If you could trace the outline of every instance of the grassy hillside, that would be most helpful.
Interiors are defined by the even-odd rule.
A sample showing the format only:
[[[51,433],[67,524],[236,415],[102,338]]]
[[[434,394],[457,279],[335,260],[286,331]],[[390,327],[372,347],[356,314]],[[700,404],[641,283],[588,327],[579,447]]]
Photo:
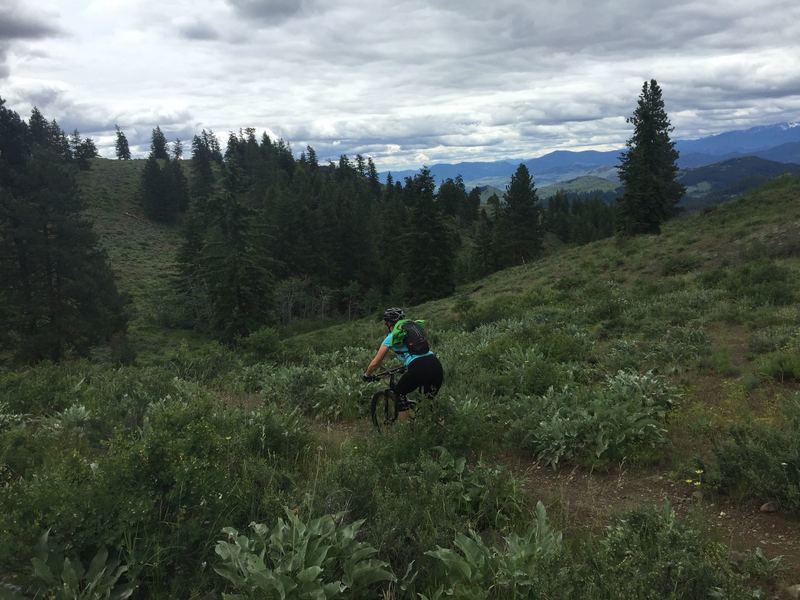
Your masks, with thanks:
[[[120,161],[103,159],[94,159],[91,170],[79,172],[78,182],[87,215],[93,222],[102,246],[109,255],[111,266],[116,276],[119,289],[131,297],[130,313],[132,318],[129,326],[131,338],[140,351],[185,339],[188,333],[164,328],[163,322],[168,314],[173,279],[177,273],[176,259],[181,240],[180,226],[168,226],[145,219],[138,196],[141,173],[145,160]]]
[[[597,176],[588,175],[543,187],[539,191],[539,196],[544,199],[552,197],[560,190],[568,193],[573,191],[574,193],[599,191],[601,192],[612,191],[618,188],[619,184]]]
[[[431,320],[436,347],[446,366],[445,391],[481,431],[470,442],[479,447],[508,447],[538,461],[607,466],[622,458],[629,463],[660,464],[659,471],[643,470],[640,482],[652,497],[661,497],[649,477],[672,479],[678,487],[678,499],[690,497],[698,489],[731,493],[745,513],[779,497],[796,515],[800,510],[800,446],[791,428],[800,423],[800,307],[800,180],[784,178],[744,198],[714,207],[708,212],[669,222],[661,236],[644,236],[622,242],[607,240],[565,251],[535,263],[497,273],[476,284],[462,287],[457,296],[412,308],[413,315]],[[663,439],[651,446],[630,439],[614,452],[592,436],[605,427],[625,439],[626,434],[597,415],[580,417],[572,402],[591,404],[598,385],[611,385],[618,372],[652,374],[675,386],[676,393]],[[368,349],[341,354],[342,343],[367,349],[381,335],[378,324],[358,323],[288,340],[285,352],[322,381],[344,379],[367,363]],[[319,416],[358,415],[361,392],[353,384],[346,403],[320,401],[313,412]],[[764,526],[784,528],[781,534],[800,539],[797,521],[774,521]],[[606,516],[620,508],[618,504],[598,509],[591,494],[583,499],[589,512]],[[782,548],[800,568],[800,543]],[[587,430],[571,428],[585,417]],[[759,468],[747,461],[769,462]]]
[[[445,385],[435,401],[425,400],[413,421],[380,435],[368,425],[367,400],[378,384],[364,385],[359,378],[384,332],[376,320],[361,320],[235,351],[194,337],[180,344],[158,325],[157,308],[174,266],[177,233],[138,220],[133,192],[138,165],[100,162],[81,182],[123,288],[133,293],[137,312],[131,334],[140,345],[162,344],[161,357],[126,367],[86,361],[0,372],[0,529],[8,533],[0,550],[0,584],[36,589],[30,567],[40,535],[49,529],[52,549],[63,546],[87,564],[101,547],[130,568],[124,578],[141,598],[206,597],[268,589],[273,578],[314,591],[347,580],[354,598],[443,598],[521,598],[753,598],[756,589],[769,596],[800,576],[800,180],[783,178],[741,199],[668,223],[662,235],[603,241],[565,251],[462,287],[455,296],[407,309],[415,317],[429,319],[431,343],[445,365]],[[46,555],[57,579],[68,568],[55,551]],[[116,185],[125,199],[110,205]],[[325,546],[324,556],[299,550]]]
[[[800,171],[800,166],[776,162],[752,156],[733,159],[681,172],[680,181],[687,189],[685,197],[680,204],[688,209],[695,209],[720,202],[762,185],[765,182],[781,175],[797,175]]]

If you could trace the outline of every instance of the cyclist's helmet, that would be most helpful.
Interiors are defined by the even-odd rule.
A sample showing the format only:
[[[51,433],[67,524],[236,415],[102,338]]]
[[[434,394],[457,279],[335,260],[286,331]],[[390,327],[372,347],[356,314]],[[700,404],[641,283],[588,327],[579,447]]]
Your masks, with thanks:
[[[404,312],[402,308],[395,307],[391,307],[386,309],[383,314],[382,318],[384,322],[394,323],[404,318]]]

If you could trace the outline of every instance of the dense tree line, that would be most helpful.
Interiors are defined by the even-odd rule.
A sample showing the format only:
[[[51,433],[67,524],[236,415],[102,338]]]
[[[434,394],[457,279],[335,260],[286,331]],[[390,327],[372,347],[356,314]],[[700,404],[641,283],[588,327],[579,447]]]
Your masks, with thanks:
[[[385,301],[397,304],[416,303],[450,294],[457,282],[474,279],[506,267],[526,263],[541,256],[546,231],[568,244],[583,244],[611,235],[615,229],[625,234],[657,231],[660,223],[671,215],[682,190],[674,182],[676,153],[668,136],[670,128],[656,81],[646,82],[632,121],[636,128],[619,168],[625,191],[614,207],[601,195],[556,195],[546,206],[539,199],[532,176],[524,164],[520,164],[501,199],[494,197],[482,208],[478,189],[467,192],[461,176],[437,184],[427,168],[399,183],[390,177],[381,184],[372,158],[340,156],[338,162],[321,165],[310,146],[296,159],[286,141],[257,136],[251,127],[229,136],[223,155],[214,133],[204,131],[192,140],[191,188],[188,192],[179,161],[182,147],[178,141],[170,159],[165,134],[156,126],[142,181],[143,208],[152,219],[172,224],[182,219],[186,236],[181,253],[181,288],[189,322],[229,341],[276,322],[288,323],[298,318],[338,313],[353,316],[372,311]]]
[[[99,248],[92,227],[81,215],[81,203],[74,177],[75,168],[89,168],[97,149],[90,138],[81,138],[77,131],[69,138],[55,121],[48,122],[35,107],[27,124],[16,112],[6,108],[0,98],[0,271],[3,277],[0,292],[0,357],[34,362],[42,359],[59,360],[69,354],[86,355],[90,348],[126,328],[123,300],[118,293],[105,255]]]
[[[477,215],[477,202],[470,216],[463,181],[448,181],[443,187],[447,201],[442,202],[430,172],[425,170],[403,182],[380,183],[372,158],[341,156],[338,162],[320,166],[314,149],[309,147],[297,159],[283,140],[272,141],[266,134],[257,140],[253,128],[230,135],[223,156],[212,133],[204,131],[192,140],[190,203],[183,218],[186,237],[181,253],[182,289],[193,322],[228,340],[276,322],[289,322],[300,317],[342,313],[354,316],[376,309],[389,295],[414,303],[453,292],[455,256],[459,241],[457,222],[470,223]]]
[[[188,202],[178,201],[168,172],[182,169],[177,158],[155,158],[167,144],[157,127],[142,178],[143,209],[152,219],[168,223],[182,220],[185,238],[180,254],[181,294],[189,323],[229,341],[275,323],[286,324],[298,319],[345,313],[350,318],[373,311],[385,302],[401,304],[421,302],[451,294],[457,282],[475,279],[497,270],[534,260],[541,254],[545,229],[555,227],[555,210],[546,211],[539,200],[532,176],[525,165],[519,165],[502,199],[495,198],[481,208],[479,189],[468,192],[461,177],[444,180],[438,187],[427,167],[400,183],[390,176],[381,184],[372,158],[341,156],[337,162],[321,165],[310,146],[296,158],[284,140],[257,139],[253,128],[229,136],[223,155],[213,132],[204,131],[192,140]],[[560,236],[567,243],[583,243],[609,234],[613,221],[607,203],[586,200],[567,203],[568,232]]]
[[[615,207],[613,203],[616,197],[616,192],[601,193],[583,192],[570,192],[558,191],[548,202],[544,218],[546,230],[553,234],[561,241],[568,244],[584,244],[611,236],[615,233]]]

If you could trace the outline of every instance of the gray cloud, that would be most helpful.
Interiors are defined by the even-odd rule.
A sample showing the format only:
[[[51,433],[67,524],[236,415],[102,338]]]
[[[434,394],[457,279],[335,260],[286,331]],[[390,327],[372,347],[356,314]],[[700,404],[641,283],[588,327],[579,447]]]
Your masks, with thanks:
[[[179,35],[188,40],[217,40],[221,38],[220,34],[214,27],[207,23],[200,21],[192,21],[184,23],[178,23],[177,28]]]
[[[658,5],[649,0],[531,2],[527,0],[464,0],[342,1],[324,4],[316,0],[189,0],[94,3],[88,8],[72,8],[67,0],[52,0],[61,4],[65,30],[80,32],[68,38],[31,40],[52,57],[17,59],[18,47],[0,46],[0,57],[7,56],[12,72],[9,86],[20,107],[34,103],[49,106],[54,117],[104,138],[117,121],[136,145],[146,149],[154,125],[185,139],[202,127],[215,129],[224,143],[228,132],[249,125],[289,140],[296,150],[313,145],[321,159],[359,152],[373,155],[380,168],[403,168],[426,162],[530,157],[556,148],[610,148],[624,143],[630,132],[624,118],[632,112],[643,80],[655,77],[661,83],[677,137],[689,137],[738,127],[800,118],[800,6],[793,0],[679,0]],[[9,68],[0,59],[0,78]]]
[[[315,8],[313,0],[227,0],[231,7],[241,16],[250,20],[254,19],[265,25],[280,25],[288,20],[302,15]]]
[[[63,34],[60,28],[42,18],[25,13],[18,3],[12,1],[4,5],[0,5],[0,41],[9,40],[34,39],[41,39]]]
[[[37,15],[32,15],[15,0],[4,0],[4,4],[0,4],[0,80],[8,78],[10,74],[10,68],[8,64],[8,59],[14,43],[27,40],[41,40],[46,38],[59,36],[63,34],[60,28],[51,22],[53,18]]]

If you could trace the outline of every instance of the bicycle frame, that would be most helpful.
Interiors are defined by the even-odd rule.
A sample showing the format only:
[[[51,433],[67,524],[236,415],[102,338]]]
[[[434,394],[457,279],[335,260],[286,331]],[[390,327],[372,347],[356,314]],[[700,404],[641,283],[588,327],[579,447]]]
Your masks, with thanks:
[[[370,403],[370,411],[374,425],[380,430],[381,428],[381,423],[376,410],[382,402],[383,404],[383,425],[389,425],[397,419],[398,411],[397,407],[398,395],[396,390],[397,382],[397,375],[406,372],[405,365],[374,374],[374,378],[388,378],[388,385],[386,389],[374,393]],[[408,408],[412,408],[416,407],[416,401],[402,397]]]
[[[388,389],[395,393],[396,387],[397,382],[396,377],[399,374],[403,374],[406,370],[406,366],[401,366],[392,369],[388,369],[380,373],[375,374],[375,377],[382,378],[388,377]]]

